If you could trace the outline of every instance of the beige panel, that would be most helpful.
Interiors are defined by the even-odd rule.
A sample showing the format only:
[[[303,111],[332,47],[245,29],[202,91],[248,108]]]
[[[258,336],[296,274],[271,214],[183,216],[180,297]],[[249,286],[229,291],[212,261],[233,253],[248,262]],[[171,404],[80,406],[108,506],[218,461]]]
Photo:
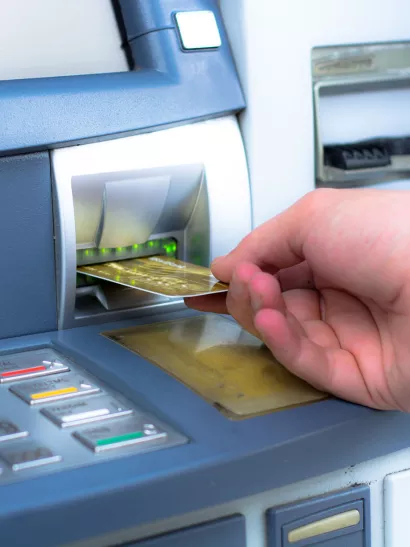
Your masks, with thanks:
[[[306,383],[288,372],[272,355],[266,346],[258,339],[242,329],[238,324],[222,316],[208,314],[180,320],[141,326],[105,333],[105,335],[160,367],[189,387],[223,412],[234,418],[245,417],[317,401],[327,396],[317,391]]]

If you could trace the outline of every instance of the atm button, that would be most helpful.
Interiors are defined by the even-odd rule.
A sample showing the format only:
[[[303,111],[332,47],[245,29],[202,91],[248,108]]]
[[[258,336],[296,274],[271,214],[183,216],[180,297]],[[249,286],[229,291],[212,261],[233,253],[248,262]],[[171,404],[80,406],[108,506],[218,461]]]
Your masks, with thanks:
[[[73,435],[81,442],[96,453],[112,449],[125,447],[132,445],[142,445],[153,444],[157,441],[162,441],[167,439],[167,433],[151,423],[146,423],[140,418],[130,418],[117,422],[91,427],[81,431],[76,431]]]
[[[10,391],[31,405],[39,404],[49,401],[53,401],[94,394],[101,392],[100,388],[79,376],[70,374],[31,382],[24,382],[23,384],[11,387]]]
[[[28,436],[28,431],[22,430],[12,422],[6,419],[0,419],[0,442],[2,442],[16,439],[26,437]]]
[[[15,363],[7,363],[6,367],[4,365],[0,367],[0,383],[4,383],[14,381],[33,378],[50,375],[58,373],[67,372],[70,370],[67,366],[62,363],[55,361],[43,363],[36,365],[32,365],[23,367]]]
[[[64,428],[76,426],[93,422],[102,421],[109,419],[122,417],[133,413],[132,409],[110,397],[104,397],[100,396],[95,398],[79,399],[65,402],[44,408],[41,412],[48,418],[60,427]]]
[[[53,453],[50,449],[34,442],[26,442],[18,445],[14,444],[0,451],[0,456],[13,471],[20,471],[26,469],[60,462],[62,457]]]

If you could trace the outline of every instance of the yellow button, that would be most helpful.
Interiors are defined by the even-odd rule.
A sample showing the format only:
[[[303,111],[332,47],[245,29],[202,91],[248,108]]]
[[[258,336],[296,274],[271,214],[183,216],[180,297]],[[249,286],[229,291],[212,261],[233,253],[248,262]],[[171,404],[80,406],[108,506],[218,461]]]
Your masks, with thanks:
[[[360,521],[360,514],[358,510],[351,510],[333,516],[322,519],[300,527],[293,530],[288,533],[288,539],[289,543],[293,543],[324,534],[336,531],[357,525]]]
[[[57,390],[48,391],[31,394],[31,399],[37,400],[40,399],[52,397],[62,395],[78,392],[78,389],[75,387],[68,387],[70,388],[65,388]]]

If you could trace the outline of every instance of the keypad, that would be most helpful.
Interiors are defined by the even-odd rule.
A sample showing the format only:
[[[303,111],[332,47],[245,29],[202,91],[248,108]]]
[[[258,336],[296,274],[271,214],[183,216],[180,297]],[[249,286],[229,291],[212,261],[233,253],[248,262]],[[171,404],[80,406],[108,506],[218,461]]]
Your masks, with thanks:
[[[148,450],[161,449],[187,442],[186,438],[147,413],[64,356],[50,348],[42,348],[19,353],[0,356],[0,455],[0,484],[6,482],[79,465],[90,465],[94,462],[131,453],[139,454]]]

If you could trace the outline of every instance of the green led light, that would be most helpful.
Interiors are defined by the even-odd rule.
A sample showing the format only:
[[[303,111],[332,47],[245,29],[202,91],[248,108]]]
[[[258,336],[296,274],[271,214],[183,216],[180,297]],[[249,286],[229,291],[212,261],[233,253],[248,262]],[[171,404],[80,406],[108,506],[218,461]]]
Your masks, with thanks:
[[[154,242],[153,241],[149,241],[148,244],[149,247],[153,247],[154,246]]]
[[[85,256],[89,256],[90,252],[89,254],[89,250],[85,250],[84,252]]]
[[[135,244],[131,247],[133,247],[133,249],[137,250],[139,248],[139,244]]]
[[[119,275],[118,274],[115,278],[116,281],[120,281],[121,280],[121,276]]]
[[[106,254],[108,251],[109,250],[105,248],[101,248],[103,249],[100,249],[100,251],[102,254]]]

